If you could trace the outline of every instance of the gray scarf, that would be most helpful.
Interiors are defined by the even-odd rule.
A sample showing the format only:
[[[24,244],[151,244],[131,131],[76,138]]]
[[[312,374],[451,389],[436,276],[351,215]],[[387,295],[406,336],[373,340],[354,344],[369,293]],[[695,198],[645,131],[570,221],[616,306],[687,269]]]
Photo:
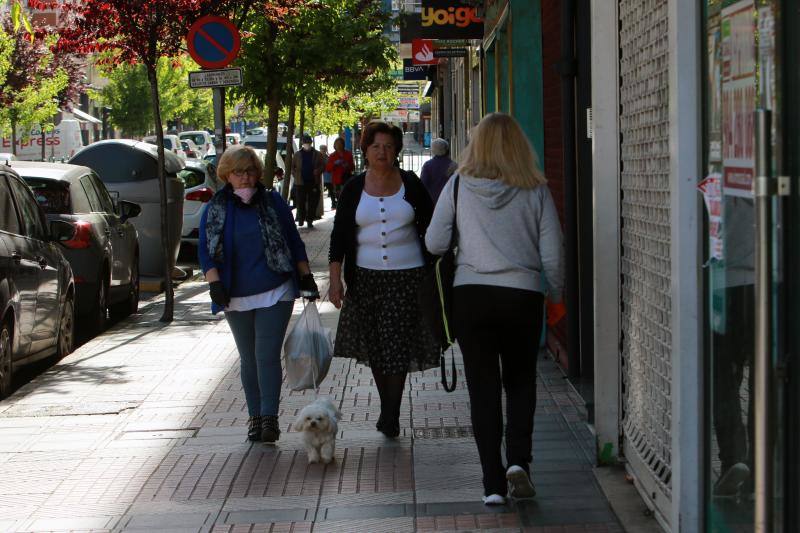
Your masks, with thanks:
[[[258,210],[258,217],[267,263],[270,269],[278,273],[286,273],[294,271],[290,251],[282,232],[280,222],[273,206],[271,196],[264,188],[260,189],[253,198]],[[206,232],[208,251],[213,260],[221,265],[224,261],[223,244],[227,205],[233,193],[227,185],[227,194],[216,194],[209,203],[206,225]],[[234,197],[233,201],[237,201]]]

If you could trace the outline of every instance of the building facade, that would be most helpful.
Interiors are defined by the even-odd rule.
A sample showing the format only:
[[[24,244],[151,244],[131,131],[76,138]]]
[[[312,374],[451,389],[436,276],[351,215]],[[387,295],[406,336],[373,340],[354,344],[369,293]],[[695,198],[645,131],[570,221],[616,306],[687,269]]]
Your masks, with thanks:
[[[478,3],[485,20],[484,37],[468,56],[439,64],[432,106],[437,131],[451,139],[456,155],[468,141],[469,129],[487,112],[503,111],[516,116],[539,155],[563,223],[567,261],[567,317],[548,332],[548,347],[585,400],[597,440],[598,464],[623,463],[642,497],[666,531],[798,531],[798,420],[800,371],[792,358],[798,343],[792,321],[797,298],[793,273],[800,249],[791,224],[797,216],[800,72],[798,68],[800,8],[790,0],[488,0]]]

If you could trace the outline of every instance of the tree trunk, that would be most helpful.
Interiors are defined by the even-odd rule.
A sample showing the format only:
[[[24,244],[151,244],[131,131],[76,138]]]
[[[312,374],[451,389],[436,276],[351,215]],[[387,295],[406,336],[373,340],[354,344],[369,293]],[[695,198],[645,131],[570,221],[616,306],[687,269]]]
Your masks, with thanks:
[[[11,121],[11,133],[12,149],[12,153],[15,157],[17,154],[17,142],[16,129],[17,123],[16,118],[12,116]]]
[[[278,86],[270,88],[268,104],[267,141],[267,150],[263,180],[266,185],[273,184],[275,174],[278,131],[280,103]],[[288,187],[282,187],[282,195],[286,200],[288,193]],[[288,182],[288,172],[284,173],[284,184]],[[288,162],[284,161],[285,171],[289,168]]]
[[[151,100],[153,108],[157,141],[158,165],[158,175],[160,198],[160,222],[162,251],[164,260],[165,306],[160,322],[172,322],[174,312],[174,294],[172,282],[173,260],[173,251],[169,245],[169,223],[167,209],[167,194],[165,165],[164,140],[158,90],[158,84],[155,66],[147,65],[147,71],[150,84]]]
[[[299,133],[301,142],[302,144],[302,139],[305,133],[305,121],[306,107],[305,98],[301,99],[300,112]]]
[[[287,199],[291,188],[292,180],[300,178],[292,176],[292,161],[294,153],[293,147],[293,143],[295,124],[296,101],[292,100],[289,105],[289,116],[286,135],[287,141],[287,149],[286,160],[285,160],[287,168],[285,174],[284,180],[288,180],[284,187],[284,198]]]

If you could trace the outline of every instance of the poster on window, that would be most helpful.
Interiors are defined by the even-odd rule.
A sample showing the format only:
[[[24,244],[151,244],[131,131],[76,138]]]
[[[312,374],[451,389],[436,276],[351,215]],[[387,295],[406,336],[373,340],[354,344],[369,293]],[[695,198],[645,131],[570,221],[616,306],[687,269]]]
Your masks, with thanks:
[[[703,194],[704,202],[707,212],[708,219],[709,259],[722,260],[723,256],[722,209],[722,177],[717,173],[709,175],[697,185],[698,190]]]
[[[746,197],[752,197],[752,189],[755,149],[754,115],[756,99],[756,56],[754,4],[753,0],[742,0],[723,8],[721,17],[722,61],[722,138],[723,193],[727,195]]]
[[[706,94],[708,114],[708,155],[709,163],[717,165],[722,163],[721,116],[722,87],[721,64],[721,38],[720,13],[709,14],[707,25],[707,51],[708,55],[707,84],[708,90]]]

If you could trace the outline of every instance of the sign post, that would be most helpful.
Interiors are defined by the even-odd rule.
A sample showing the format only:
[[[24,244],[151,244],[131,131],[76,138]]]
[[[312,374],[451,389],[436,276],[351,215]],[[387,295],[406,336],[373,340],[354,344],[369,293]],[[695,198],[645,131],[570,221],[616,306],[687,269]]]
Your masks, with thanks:
[[[203,16],[190,27],[187,37],[187,46],[190,56],[205,69],[222,69],[220,70],[207,70],[190,73],[189,82],[191,88],[211,87],[213,92],[215,147],[216,153],[219,157],[226,148],[224,105],[225,101],[225,86],[241,85],[242,79],[241,69],[224,69],[238,54],[241,43],[239,31],[229,20],[214,16]]]

